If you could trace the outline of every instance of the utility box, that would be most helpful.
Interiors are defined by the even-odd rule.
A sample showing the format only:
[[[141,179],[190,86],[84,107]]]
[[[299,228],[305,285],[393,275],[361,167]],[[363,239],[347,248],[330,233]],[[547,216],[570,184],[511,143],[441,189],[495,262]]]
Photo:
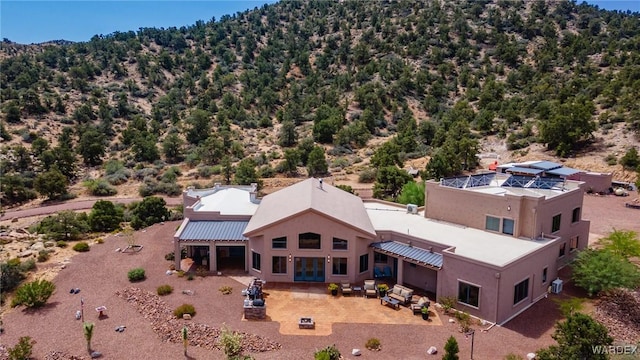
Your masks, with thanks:
[[[554,280],[551,285],[551,289],[552,293],[557,294],[561,293],[563,288],[563,282],[562,280],[558,278],[559,279]]]

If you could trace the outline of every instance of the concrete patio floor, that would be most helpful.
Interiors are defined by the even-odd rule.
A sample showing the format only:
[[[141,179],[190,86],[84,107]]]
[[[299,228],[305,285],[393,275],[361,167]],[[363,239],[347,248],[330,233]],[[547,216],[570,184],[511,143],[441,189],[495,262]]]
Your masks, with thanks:
[[[334,323],[366,324],[400,324],[430,326],[441,326],[442,322],[437,312],[432,308],[430,312],[429,320],[423,320],[420,314],[414,314],[408,307],[402,306],[397,309],[381,304],[380,299],[371,297],[366,298],[356,293],[349,296],[333,296],[329,294],[324,284],[299,284],[269,283],[263,288],[265,301],[267,308],[267,321],[279,322],[279,332],[284,335],[299,335],[326,336],[332,334],[332,327]],[[310,317],[314,319],[316,329],[299,329],[298,322],[301,317]],[[418,301],[418,296],[414,296],[414,301]]]

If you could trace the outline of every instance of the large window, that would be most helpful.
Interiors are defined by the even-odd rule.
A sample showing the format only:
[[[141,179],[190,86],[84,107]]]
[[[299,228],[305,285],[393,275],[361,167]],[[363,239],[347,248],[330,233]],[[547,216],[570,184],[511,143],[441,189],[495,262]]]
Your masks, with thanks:
[[[280,237],[272,239],[272,248],[275,249],[286,249],[287,247],[287,237]]]
[[[261,270],[261,255],[258,253],[252,251],[252,268],[256,270]]]
[[[299,234],[299,249],[321,249],[321,238],[320,234],[313,233],[309,232],[310,233],[305,233]]]
[[[286,274],[287,272],[287,257],[283,256],[276,256],[272,257],[272,273],[275,274]]]
[[[347,275],[347,258],[333,258],[332,273],[334,275]]]
[[[367,254],[363,254],[365,255],[361,255],[359,259],[359,269],[360,273],[368,271],[369,261],[369,255]]]
[[[578,207],[574,209],[573,208],[572,217],[572,223],[576,223],[576,222],[580,221],[580,217],[581,209],[582,208]]]
[[[579,241],[579,236],[576,236],[570,239],[570,252],[571,252],[575,251],[578,247]]]
[[[473,285],[463,282],[459,281],[458,301],[467,305],[475,307],[479,307],[479,295],[480,287]]]
[[[388,259],[388,256],[385,254],[374,252],[374,262],[377,263],[387,263]]]
[[[332,246],[333,250],[347,250],[348,248],[348,244],[347,240],[342,239],[333,237],[333,244]]]
[[[554,216],[552,220],[552,227],[551,231],[552,233],[556,232],[560,230],[561,220],[561,214],[557,214],[559,215]]]
[[[566,242],[560,245],[559,252],[559,257],[561,257],[565,256],[566,248]]]
[[[486,216],[486,226],[485,226],[487,230],[496,231],[496,232],[500,230],[500,218],[490,216]]]
[[[512,219],[505,219],[507,218],[503,219],[503,225],[502,232],[505,234],[513,235],[514,233],[514,220]]]
[[[528,286],[529,279],[526,279],[521,282],[516,285],[515,284],[514,293],[514,305],[517,304],[522,301],[528,297],[528,290],[529,284]]]

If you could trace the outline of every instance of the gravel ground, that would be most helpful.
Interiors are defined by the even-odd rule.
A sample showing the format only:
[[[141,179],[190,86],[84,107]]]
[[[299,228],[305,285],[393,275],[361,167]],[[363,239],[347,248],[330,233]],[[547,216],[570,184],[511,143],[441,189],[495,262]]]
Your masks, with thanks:
[[[0,347],[13,346],[21,336],[31,336],[37,342],[34,348],[34,359],[55,359],[88,358],[80,320],[75,320],[75,312],[80,309],[80,299],[84,299],[84,320],[94,322],[96,326],[92,343],[92,349],[102,352],[104,359],[174,359],[183,357],[183,347],[180,342],[164,341],[154,328],[152,318],[116,294],[132,287],[153,293],[159,285],[170,284],[175,289],[173,294],[160,298],[170,310],[184,303],[192,303],[198,312],[192,320],[177,320],[177,324],[187,323],[191,326],[203,326],[214,333],[224,325],[233,330],[249,334],[266,343],[280,345],[281,349],[248,352],[256,359],[310,359],[316,349],[335,344],[346,359],[356,358],[350,355],[352,348],[363,349],[361,358],[392,359],[424,359],[428,348],[433,345],[441,351],[446,340],[451,334],[458,339],[461,358],[468,358],[472,341],[459,332],[457,325],[448,323],[446,315],[441,315],[444,325],[438,326],[347,324],[334,324],[330,336],[287,336],[279,334],[279,324],[271,321],[243,321],[242,316],[242,304],[237,293],[245,286],[228,277],[196,277],[193,281],[164,274],[170,263],[163,259],[165,254],[172,251],[172,237],[180,222],[173,222],[153,226],[136,234],[137,242],[145,247],[138,253],[119,253],[114,249],[127,247],[124,237],[106,236],[104,244],[92,244],[91,252],[75,255],[54,280],[57,290],[45,307],[35,311],[12,309],[3,315],[5,331],[0,337]],[[522,356],[553,343],[550,334],[559,315],[550,297],[539,302],[504,327],[496,326],[485,332],[480,330],[489,326],[476,326],[474,341],[474,359],[499,359],[510,353]],[[623,207],[630,198],[585,196],[584,218],[592,220],[592,234],[605,236],[613,228],[640,231],[640,211]],[[193,359],[224,359],[223,352],[213,346],[189,346],[188,355]],[[134,267],[144,267],[148,279],[132,285],[127,279],[127,272]],[[365,341],[373,336],[381,340],[383,350],[373,353],[364,348]],[[234,295],[222,295],[217,289],[224,285],[233,286]],[[95,308],[101,305],[107,306],[106,316],[99,320]],[[580,293],[568,283],[565,287],[565,296]],[[113,329],[123,324],[127,328],[121,334]],[[70,288],[80,288],[80,294],[69,294]],[[181,290],[193,290],[195,295],[184,295]]]

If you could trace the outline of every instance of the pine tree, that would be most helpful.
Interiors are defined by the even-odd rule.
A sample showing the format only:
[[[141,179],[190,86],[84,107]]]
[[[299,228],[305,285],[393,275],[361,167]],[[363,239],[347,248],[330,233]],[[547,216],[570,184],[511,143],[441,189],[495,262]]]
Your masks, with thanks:
[[[458,360],[459,358],[458,354],[459,350],[458,344],[456,339],[452,336],[450,336],[446,343],[444,347],[445,353],[442,358],[444,360]]]

